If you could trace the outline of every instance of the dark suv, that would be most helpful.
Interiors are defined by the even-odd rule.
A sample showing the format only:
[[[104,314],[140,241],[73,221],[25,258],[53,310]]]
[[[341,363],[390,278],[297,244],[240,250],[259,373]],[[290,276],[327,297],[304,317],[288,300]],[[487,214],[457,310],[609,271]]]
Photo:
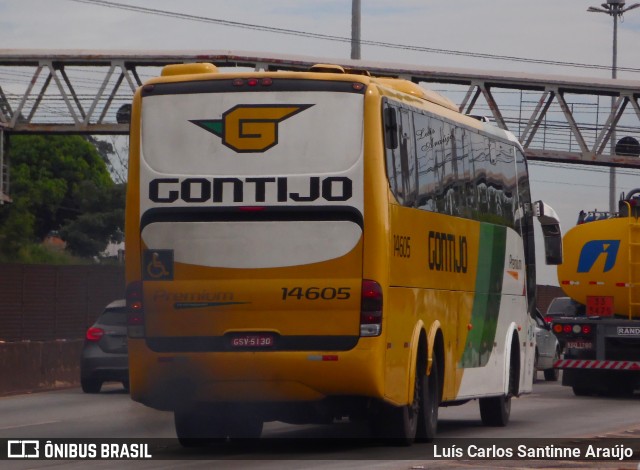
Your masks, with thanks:
[[[98,393],[104,382],[109,381],[121,382],[127,391],[129,387],[129,374],[127,344],[127,317],[125,300],[116,300],[108,305],[93,325],[87,330],[81,357],[81,382],[82,390],[86,393]]]

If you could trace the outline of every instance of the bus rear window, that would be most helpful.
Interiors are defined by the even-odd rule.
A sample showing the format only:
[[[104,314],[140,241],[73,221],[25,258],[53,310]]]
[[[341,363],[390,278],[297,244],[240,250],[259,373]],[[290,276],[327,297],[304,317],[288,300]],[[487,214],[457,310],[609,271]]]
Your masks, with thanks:
[[[253,175],[280,175],[342,172],[352,167],[361,156],[363,143],[363,98],[361,94],[323,91],[310,92],[206,93],[149,96],[142,99],[142,158],[151,171],[159,174],[240,176]]]

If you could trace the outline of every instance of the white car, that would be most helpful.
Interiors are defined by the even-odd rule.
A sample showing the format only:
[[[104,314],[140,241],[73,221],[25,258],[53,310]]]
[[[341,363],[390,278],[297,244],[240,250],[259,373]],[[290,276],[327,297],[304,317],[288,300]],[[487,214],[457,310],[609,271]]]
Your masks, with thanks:
[[[559,377],[559,370],[553,368],[554,362],[560,358],[561,350],[558,340],[551,328],[551,324],[546,322],[538,310],[536,310],[535,318],[536,324],[535,330],[536,334],[535,365],[535,375],[539,371],[543,371],[545,380],[548,381],[557,381]]]

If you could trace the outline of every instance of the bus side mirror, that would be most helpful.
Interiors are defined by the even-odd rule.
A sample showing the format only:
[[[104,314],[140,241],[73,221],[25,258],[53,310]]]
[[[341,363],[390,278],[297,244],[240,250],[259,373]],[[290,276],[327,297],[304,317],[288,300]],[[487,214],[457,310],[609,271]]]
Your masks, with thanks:
[[[396,110],[390,107],[385,108],[383,113],[384,127],[384,133],[385,147],[392,150],[397,149],[398,145],[398,124]]]
[[[559,219],[554,209],[542,201],[536,201],[534,204],[534,214],[538,219],[541,225],[543,234],[545,249],[546,264],[551,265],[558,265],[563,263],[562,234]]]

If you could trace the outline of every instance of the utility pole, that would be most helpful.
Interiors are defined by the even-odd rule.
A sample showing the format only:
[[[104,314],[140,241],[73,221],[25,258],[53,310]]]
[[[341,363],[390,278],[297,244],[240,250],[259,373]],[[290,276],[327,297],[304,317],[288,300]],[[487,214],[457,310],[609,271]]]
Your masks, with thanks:
[[[607,2],[601,4],[601,7],[588,7],[587,12],[605,13],[613,17],[613,47],[612,70],[612,78],[617,79],[617,41],[618,19],[626,12],[632,9],[640,7],[640,3],[638,3],[625,7],[625,0],[607,0]],[[610,167],[609,190],[609,211],[613,213],[617,211],[616,198],[616,167]],[[611,155],[615,155],[616,137],[615,127],[611,132],[610,141]],[[612,113],[615,106],[615,98],[611,98]]]
[[[351,46],[351,59],[359,60],[361,57],[360,45],[361,37],[361,0],[352,0],[352,23]]]
[[[0,205],[2,205],[6,202],[11,202],[9,195],[9,184],[8,165],[5,159],[5,149],[6,149],[4,129],[0,123]]]

